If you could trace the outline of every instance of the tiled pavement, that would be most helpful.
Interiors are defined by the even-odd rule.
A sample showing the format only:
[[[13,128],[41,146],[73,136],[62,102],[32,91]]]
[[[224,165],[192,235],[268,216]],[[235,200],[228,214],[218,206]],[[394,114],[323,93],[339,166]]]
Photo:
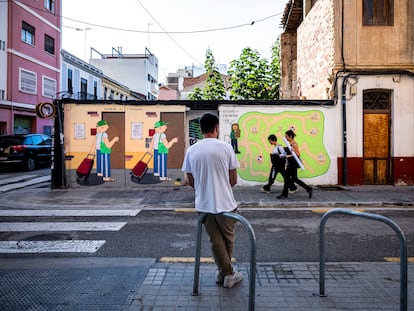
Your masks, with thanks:
[[[58,259],[40,260],[20,259],[13,263],[9,260],[1,259],[0,310],[126,310],[130,311],[155,310],[232,310],[236,311],[249,310],[249,264],[237,263],[234,267],[243,273],[244,280],[231,289],[227,289],[215,284],[215,264],[201,264],[198,296],[192,295],[193,289],[194,263],[157,263],[148,259],[120,258],[96,258]],[[400,271],[398,263],[359,262],[345,263],[327,263],[326,268],[325,297],[319,296],[319,263],[276,262],[278,263],[258,263],[256,270],[254,310],[386,310],[393,311],[400,310],[400,288],[399,275]],[[413,310],[414,293],[411,289],[413,282],[414,264],[409,264],[408,310]]]

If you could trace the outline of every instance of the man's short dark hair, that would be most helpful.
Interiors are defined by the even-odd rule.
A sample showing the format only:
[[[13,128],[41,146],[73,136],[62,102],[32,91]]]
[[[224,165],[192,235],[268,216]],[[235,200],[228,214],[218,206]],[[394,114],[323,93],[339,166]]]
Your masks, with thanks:
[[[268,140],[273,141],[277,141],[277,139],[276,135],[272,134],[268,136]]]
[[[211,113],[204,113],[200,118],[200,126],[202,134],[213,133],[215,129],[218,125],[219,124],[219,120],[217,116]]]

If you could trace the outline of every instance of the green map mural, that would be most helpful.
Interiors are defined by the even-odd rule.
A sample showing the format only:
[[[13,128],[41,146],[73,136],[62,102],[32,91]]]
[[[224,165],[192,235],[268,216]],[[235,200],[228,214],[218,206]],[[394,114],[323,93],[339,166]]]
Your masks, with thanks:
[[[279,144],[286,146],[283,139],[285,131],[289,129],[293,129],[297,135],[295,139],[299,146],[301,155],[301,159],[305,167],[305,170],[298,169],[298,174],[299,178],[310,178],[322,175],[326,173],[330,165],[330,159],[323,142],[324,132],[324,116],[319,110],[309,110],[311,111],[297,112],[290,111],[269,114],[257,112],[251,112],[243,114],[237,121],[240,129],[240,137],[238,140],[240,154],[236,154],[240,164],[238,171],[239,176],[243,179],[249,181],[263,182],[267,180],[271,166],[269,155],[271,149],[267,139],[270,134],[276,134]],[[277,180],[282,183],[282,177],[278,176]]]

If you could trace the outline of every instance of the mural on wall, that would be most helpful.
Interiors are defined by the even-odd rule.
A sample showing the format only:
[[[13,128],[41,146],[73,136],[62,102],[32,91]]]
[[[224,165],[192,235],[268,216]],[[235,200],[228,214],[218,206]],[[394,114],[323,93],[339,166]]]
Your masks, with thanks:
[[[175,137],[169,141],[168,141],[165,133],[167,129],[168,122],[158,121],[154,123],[155,133],[152,138],[148,151],[149,152],[153,151],[153,176],[159,176],[159,181],[163,181],[172,180],[167,175],[167,165],[169,149],[170,149],[172,145],[179,141],[177,137]]]
[[[196,118],[189,121],[189,144],[190,146],[194,144],[203,138],[200,127],[199,117]]]
[[[238,140],[240,137],[240,131],[239,124],[237,123],[233,123],[231,126],[231,132],[230,134],[231,144],[235,153],[238,154],[241,152],[238,149]]]
[[[240,131],[240,137],[238,140],[238,148],[240,152],[237,156],[240,166],[238,173],[241,178],[247,181],[263,182],[267,180],[271,165],[269,157],[265,156],[269,153],[268,139],[269,134],[275,134],[280,142],[283,142],[284,132],[289,129],[294,130],[297,135],[297,142],[299,146],[301,154],[301,159],[306,170],[298,170],[298,176],[305,178],[311,178],[323,175],[328,171],[330,164],[330,160],[323,141],[324,133],[324,115],[319,110],[310,110],[301,112],[288,111],[277,113],[248,112],[240,116],[237,121]],[[282,182],[282,178],[280,175],[277,180]]]
[[[103,181],[110,182],[114,182],[115,180],[111,175],[111,170],[110,159],[112,147],[115,143],[119,141],[119,137],[115,137],[110,141],[107,132],[108,128],[109,130],[109,125],[107,121],[103,120],[97,122],[96,129],[97,133],[95,137],[96,150],[97,168],[97,176],[103,177]]]
[[[107,132],[109,128],[109,123],[105,120],[101,120],[97,122],[96,127],[92,132],[93,137],[93,142],[88,155],[84,158],[76,170],[77,180],[77,184],[85,186],[93,186],[101,184],[104,182],[113,182],[116,180],[111,175],[110,155],[114,144],[119,141],[119,137],[115,137],[110,141]],[[84,126],[77,125],[76,135],[84,138],[85,136]],[[92,169],[96,159],[96,174],[91,174]]]

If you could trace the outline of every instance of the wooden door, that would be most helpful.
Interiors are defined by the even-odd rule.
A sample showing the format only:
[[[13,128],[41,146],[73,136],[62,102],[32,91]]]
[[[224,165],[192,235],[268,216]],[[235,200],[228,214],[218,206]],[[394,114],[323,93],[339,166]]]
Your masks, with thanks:
[[[363,139],[363,157],[364,167],[363,178],[364,184],[382,185],[391,183],[390,134],[390,91],[372,90],[364,92],[364,109],[363,128],[364,132]]]
[[[102,112],[102,119],[109,122],[109,127],[107,132],[109,140],[111,140],[118,135],[119,141],[114,144],[112,148],[111,157],[111,169],[125,169],[125,117],[123,112],[119,113],[115,112]]]

